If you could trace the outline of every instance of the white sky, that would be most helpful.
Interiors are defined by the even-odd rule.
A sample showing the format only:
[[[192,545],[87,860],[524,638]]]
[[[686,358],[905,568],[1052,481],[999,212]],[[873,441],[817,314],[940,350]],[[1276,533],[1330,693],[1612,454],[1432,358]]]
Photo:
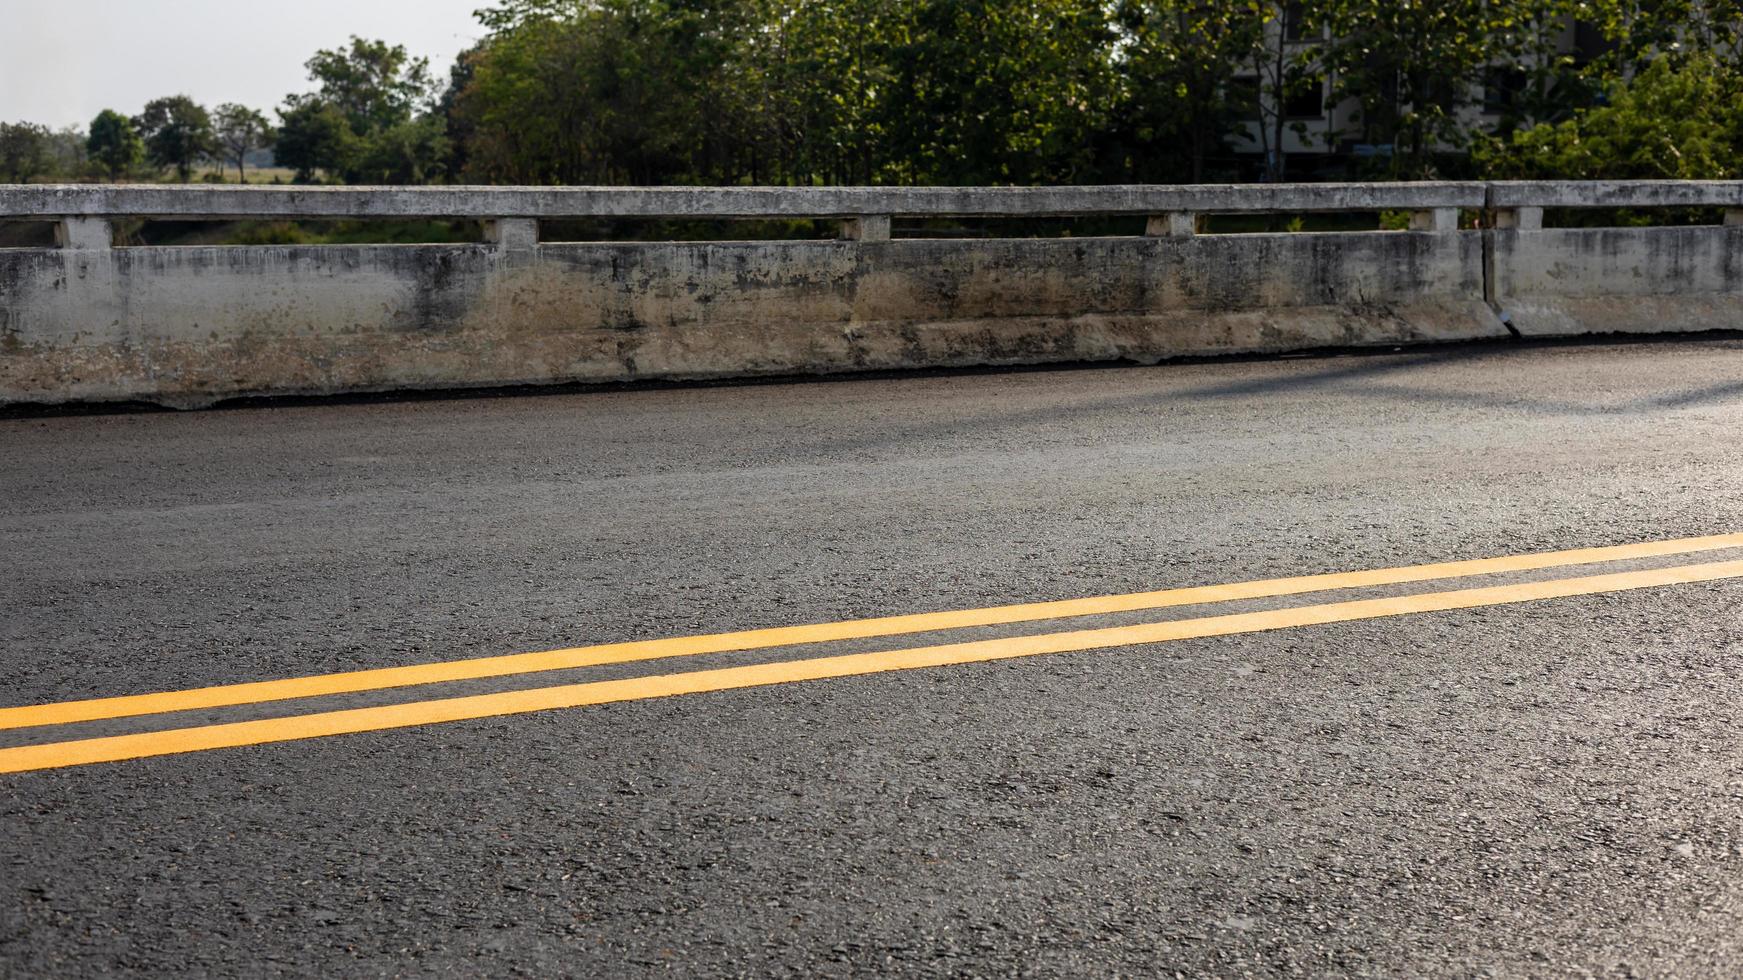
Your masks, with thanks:
[[[404,45],[414,57],[429,57],[432,75],[444,83],[453,57],[484,33],[471,14],[489,0],[65,0],[0,0],[0,121],[32,121],[52,126],[85,125],[104,107],[132,116],[151,98],[185,93],[208,107],[232,100],[271,113],[288,93],[309,90],[303,63],[318,49],[342,46],[352,34]]]

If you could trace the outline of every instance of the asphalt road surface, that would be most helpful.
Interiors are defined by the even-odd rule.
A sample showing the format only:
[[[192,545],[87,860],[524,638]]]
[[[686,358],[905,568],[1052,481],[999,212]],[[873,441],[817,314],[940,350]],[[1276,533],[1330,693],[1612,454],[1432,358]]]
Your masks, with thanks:
[[[259,406],[216,411],[0,418],[0,708],[54,705],[1,716],[0,975],[10,976],[1158,975],[1743,976],[1743,577],[1743,524],[1743,340],[1720,338],[1612,345],[1489,345],[1351,356],[765,385]],[[1158,592],[1138,599],[867,624],[871,618]],[[271,685],[149,701],[70,702],[314,676],[320,691]],[[832,622],[848,625],[732,639],[597,646]],[[460,674],[329,674],[484,658]],[[1406,571],[1278,583],[1276,579],[1388,569]],[[1242,582],[1270,583],[1211,593],[1166,590]],[[582,646],[544,659],[491,659]]]

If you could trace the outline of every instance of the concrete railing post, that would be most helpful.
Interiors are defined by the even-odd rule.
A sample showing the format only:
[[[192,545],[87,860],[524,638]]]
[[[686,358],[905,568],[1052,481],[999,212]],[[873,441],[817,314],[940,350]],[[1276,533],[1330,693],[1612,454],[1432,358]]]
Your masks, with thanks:
[[[891,217],[887,215],[864,215],[842,220],[840,228],[840,236],[841,240],[860,241],[888,241],[891,236]]]
[[[539,243],[539,220],[531,218],[504,218],[485,220],[484,225],[486,241],[507,252],[519,252],[532,251]]]
[[[1723,224],[1727,226],[1743,226],[1743,208],[1727,208],[1724,213]]]
[[[1500,229],[1510,229],[1524,231],[1542,230],[1543,224],[1543,208],[1532,206],[1497,209],[1495,213],[1496,227]]]
[[[1191,237],[1197,234],[1197,214],[1190,212],[1170,212],[1150,216],[1147,221],[1145,235],[1149,237]]]
[[[60,248],[85,251],[107,250],[113,247],[113,230],[110,221],[104,218],[80,217],[63,217],[56,223],[55,230],[56,243]]]
[[[1410,231],[1451,232],[1458,230],[1460,213],[1458,208],[1435,208],[1433,209],[1413,211],[1410,216]]]

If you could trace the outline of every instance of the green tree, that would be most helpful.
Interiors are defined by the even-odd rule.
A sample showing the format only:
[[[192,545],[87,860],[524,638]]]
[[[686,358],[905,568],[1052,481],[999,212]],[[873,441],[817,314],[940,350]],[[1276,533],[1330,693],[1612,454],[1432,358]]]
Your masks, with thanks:
[[[1576,53],[1563,49],[1570,23],[1578,20],[1589,24],[1594,4],[1591,0],[1494,0],[1489,42],[1496,54],[1495,62],[1486,70],[1483,80],[1488,108],[1500,111],[1499,131],[1504,134],[1522,126],[1563,119],[1575,111],[1593,104],[1602,90],[1602,72],[1582,63]]]
[[[374,184],[424,184],[444,176],[451,151],[443,118],[432,113],[373,133],[368,140],[362,143],[354,163],[343,171],[347,182]]]
[[[376,130],[384,130],[407,122],[430,101],[432,90],[427,59],[411,59],[404,47],[353,36],[346,47],[319,51],[306,63],[310,78],[318,84],[317,98],[338,108],[346,117],[354,133],[361,136]]]
[[[1116,11],[1122,39],[1116,64],[1123,84],[1118,125],[1122,158],[1117,171],[1143,181],[1203,181],[1209,155],[1222,151],[1240,123],[1256,114],[1237,75],[1263,42],[1264,17],[1259,4],[1208,0],[1122,0]]]
[[[1709,45],[1726,64],[1743,33],[1742,0],[968,0],[499,0],[479,15],[489,35],[456,66],[440,104],[454,163],[471,179],[528,183],[1031,183],[1111,180],[1203,180],[1239,135],[1259,143],[1268,180],[1285,177],[1284,144],[1291,131],[1329,146],[1348,138],[1394,147],[1383,176],[1420,177],[1467,165],[1455,156],[1485,138],[1500,106],[1502,130],[1562,119],[1596,99],[1604,85],[1655,59],[1683,59],[1689,44]],[[1561,50],[1571,21],[1601,26],[1616,42],[1616,55],[1589,66]],[[338,71],[327,58],[322,92],[380,92],[397,67]],[[1307,132],[1301,116],[1320,116],[1320,94],[1328,95],[1343,131]],[[352,119],[378,118],[360,107],[379,100],[346,97]],[[365,143],[392,126],[353,127]],[[377,47],[364,62],[388,64],[392,50]],[[399,134],[397,147],[431,145]]]
[[[1093,171],[1095,138],[1108,128],[1117,82],[1111,61],[1116,35],[1100,0],[916,0],[905,7],[889,49],[890,92],[883,104],[888,114],[892,176],[899,181],[953,184],[1071,182]]]
[[[49,138],[50,168],[49,172],[57,176],[84,176],[89,170],[89,159],[87,147],[87,134],[77,126],[68,126],[51,133]]]
[[[144,140],[148,161],[161,168],[174,168],[180,181],[189,181],[194,164],[218,153],[219,149],[210,114],[202,107],[186,96],[179,95],[156,99],[148,103],[140,115],[134,119],[134,125]]]
[[[432,113],[443,120],[449,142],[449,154],[445,170],[450,174],[459,174],[465,171],[469,150],[475,136],[471,120],[461,111],[460,98],[473,79],[477,62],[485,45],[481,42],[460,53],[450,68],[448,84],[436,102]]]
[[[1248,57],[1256,84],[1254,113],[1259,125],[1252,135],[1260,145],[1264,178],[1269,181],[1283,180],[1287,174],[1286,136],[1292,133],[1305,144],[1311,140],[1306,121],[1298,116],[1298,104],[1305,103],[1307,116],[1317,116],[1324,111],[1327,70],[1324,41],[1326,9],[1318,5],[1260,0],[1252,4],[1254,12],[1264,20],[1263,38]],[[1329,133],[1320,133],[1320,138],[1328,142],[1334,137]]]
[[[1461,111],[1469,105],[1494,52],[1489,43],[1490,4],[1485,0],[1334,0],[1322,8],[1323,21],[1331,36],[1324,58],[1335,81],[1334,98],[1353,98],[1358,104],[1362,142],[1393,145],[1391,177],[1421,177],[1433,174],[1432,155],[1438,147],[1462,148],[1469,142],[1468,116]]]
[[[1101,0],[716,0],[508,0],[481,14],[490,31],[454,104],[468,131],[467,172],[476,179],[540,183],[800,182],[1034,182],[1093,178],[1120,88],[1113,58],[1119,37]]]
[[[1477,159],[1485,174],[1499,179],[1732,179],[1743,175],[1743,73],[1724,65],[1712,54],[1697,54],[1680,64],[1667,59],[1656,62],[1631,81],[1614,85],[1607,105],[1586,110],[1561,123],[1537,125],[1478,147]]]
[[[310,182],[321,171],[337,176],[349,171],[362,154],[362,141],[352,130],[346,115],[337,106],[314,99],[291,100],[279,113],[280,123],[275,144],[275,156],[278,164],[295,169],[298,182]]]
[[[0,123],[0,182],[21,183],[31,177],[45,173],[53,165],[52,146],[53,135],[47,127],[29,122]]]
[[[484,15],[495,31],[474,65],[474,76],[458,100],[459,111],[474,133],[467,171],[479,179],[525,183],[674,183],[698,181],[714,165],[716,178],[730,171],[719,136],[731,112],[708,119],[706,89],[725,89],[723,38],[712,7],[691,8],[656,0],[606,0],[598,4],[569,0],[508,3]]]
[[[92,121],[86,146],[89,157],[101,167],[111,179],[117,179],[142,162],[145,156],[145,145],[129,118],[106,108]]]
[[[727,67],[731,77],[727,86],[738,109],[737,140],[741,143],[740,164],[755,182],[870,184],[883,179],[889,159],[887,101],[892,79],[889,63],[889,41],[901,31],[902,6],[892,0],[837,0],[833,2],[795,2],[791,0],[757,0],[747,12],[754,24]]]
[[[306,64],[317,91],[287,98],[275,147],[279,161],[296,169],[299,180],[310,181],[318,170],[352,183],[422,183],[445,175],[451,146],[445,135],[447,116],[434,110],[427,60],[410,58],[404,47],[353,37],[345,48],[318,51]]]
[[[217,108],[214,118],[216,139],[226,158],[236,164],[240,183],[247,183],[245,170],[247,154],[271,144],[273,130],[264,115],[253,109],[234,103],[224,103]]]
[[[1596,67],[1611,82],[1634,75],[1665,57],[1677,58],[1689,54],[1704,54],[1723,66],[1738,67],[1743,60],[1743,0],[1569,0],[1580,20],[1598,29],[1612,47]]]

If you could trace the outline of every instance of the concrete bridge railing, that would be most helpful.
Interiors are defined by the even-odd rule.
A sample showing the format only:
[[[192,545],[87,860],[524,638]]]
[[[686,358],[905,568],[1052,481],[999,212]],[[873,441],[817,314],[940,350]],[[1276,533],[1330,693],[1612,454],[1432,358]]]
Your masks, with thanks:
[[[1132,359],[1543,334],[1743,328],[1743,182],[1441,183],[1015,188],[287,188],[136,185],[0,186],[0,220],[53,222],[59,248],[0,249],[0,402],[142,399],[187,406],[238,395],[819,373],[874,369]],[[161,220],[458,218],[482,221],[483,242],[452,245],[115,247],[114,222],[140,218]],[[840,220],[836,241],[544,242],[540,221],[594,218]],[[1142,216],[1146,234],[1127,237],[946,239],[891,236],[895,223],[917,219]],[[1201,215],[1409,212],[1409,231],[1202,234]],[[1719,209],[1723,226],[1545,228],[1546,208]]]

